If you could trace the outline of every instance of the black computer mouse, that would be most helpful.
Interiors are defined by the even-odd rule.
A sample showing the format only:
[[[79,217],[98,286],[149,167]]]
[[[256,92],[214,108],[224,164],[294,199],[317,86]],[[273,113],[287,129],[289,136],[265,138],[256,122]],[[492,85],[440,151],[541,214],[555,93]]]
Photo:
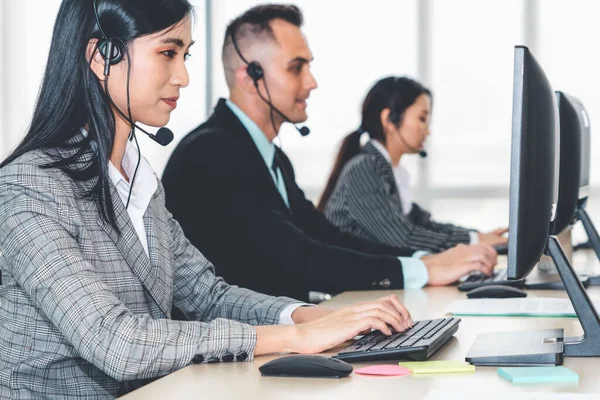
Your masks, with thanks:
[[[493,246],[493,247],[496,251],[498,255],[507,255],[508,253],[508,243],[501,243],[503,244],[498,244]]]
[[[327,357],[315,355],[293,355],[276,359],[268,362],[261,366],[259,370],[263,376],[307,377],[328,378],[342,378],[347,376],[351,373],[353,369],[351,365],[343,361]]]
[[[509,298],[526,297],[527,293],[520,289],[514,287],[503,285],[486,285],[488,286],[483,286],[473,289],[466,293],[468,298]]]

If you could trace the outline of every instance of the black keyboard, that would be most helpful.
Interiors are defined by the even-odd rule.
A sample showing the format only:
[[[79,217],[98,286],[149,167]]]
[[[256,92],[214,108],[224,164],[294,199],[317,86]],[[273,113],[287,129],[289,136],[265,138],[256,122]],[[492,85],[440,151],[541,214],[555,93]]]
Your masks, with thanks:
[[[371,361],[407,359],[415,361],[422,361],[426,360],[452,337],[458,329],[460,318],[444,318],[440,319],[417,321],[413,327],[406,331],[397,333],[387,336],[379,331],[374,331],[364,336],[332,357],[346,361]]]
[[[524,286],[523,280],[507,280],[507,269],[498,269],[500,270],[495,270],[492,276],[487,276],[479,272],[472,273],[461,283],[457,286],[460,291],[468,291],[482,286],[497,285],[503,285],[521,288]]]

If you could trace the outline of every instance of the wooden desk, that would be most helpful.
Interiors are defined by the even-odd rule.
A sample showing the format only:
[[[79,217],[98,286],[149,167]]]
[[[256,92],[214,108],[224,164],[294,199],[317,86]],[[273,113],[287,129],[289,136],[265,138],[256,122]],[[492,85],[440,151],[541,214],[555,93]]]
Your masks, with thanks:
[[[579,384],[557,385],[514,385],[498,376],[496,367],[478,367],[475,373],[422,376],[389,377],[369,377],[352,374],[347,378],[337,380],[261,377],[258,367],[278,356],[262,356],[249,363],[230,363],[191,365],[123,397],[127,400],[144,399],[188,399],[209,398],[228,399],[232,398],[249,399],[372,399],[381,397],[392,399],[423,399],[430,391],[511,392],[517,391],[583,393],[600,393],[600,358],[566,358],[564,365],[580,375]],[[463,317],[458,332],[448,343],[433,356],[433,360],[464,360],[466,354],[478,334],[484,332],[557,328],[564,328],[568,337],[582,334],[581,325],[573,318],[518,318],[496,317]],[[372,300],[391,293],[397,294],[416,320],[444,316],[443,311],[447,304],[465,297],[454,286],[416,290],[348,292],[336,296],[324,305],[336,308],[356,302]],[[566,293],[560,291],[529,291],[529,296],[566,298]],[[598,262],[591,257],[576,257],[575,262],[578,267],[590,266]],[[600,287],[595,287],[588,290],[592,298],[600,298]],[[355,363],[355,368],[376,363]]]

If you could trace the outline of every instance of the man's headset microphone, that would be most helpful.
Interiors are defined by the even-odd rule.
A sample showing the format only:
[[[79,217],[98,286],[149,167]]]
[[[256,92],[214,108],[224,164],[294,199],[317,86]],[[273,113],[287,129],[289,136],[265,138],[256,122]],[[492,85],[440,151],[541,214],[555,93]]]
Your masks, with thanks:
[[[105,61],[104,72],[104,91],[112,106],[131,126],[130,139],[135,139],[138,153],[138,159],[134,174],[131,180],[130,189],[126,205],[126,208],[128,208],[136,175],[141,161],[141,151],[135,135],[135,128],[140,130],[153,140],[162,146],[166,146],[173,140],[174,136],[173,132],[168,128],[162,127],[154,134],[148,132],[133,122],[130,107],[130,96],[129,92],[130,80],[130,73],[131,65],[126,45],[120,38],[108,38],[101,26],[97,4],[97,0],[93,0],[93,7],[96,20],[102,39],[97,46],[99,52]],[[111,65],[118,64],[123,58],[125,52],[127,55],[127,106],[128,116],[119,109],[110,96],[108,89],[108,81]]]
[[[264,79],[264,71],[261,65],[256,61],[248,61],[242,54],[235,37],[234,30],[232,29],[229,34],[232,43],[236,53],[247,66],[246,71],[248,75],[252,80],[259,96],[271,109],[271,113],[274,111],[280,115],[285,121],[291,123],[295,128],[303,137],[308,135],[310,133],[310,129],[306,126],[298,127],[282,112],[272,104],[269,90],[267,84],[266,79]],[[259,88],[259,82],[262,78],[268,98],[264,97]],[[277,130],[272,118],[271,119],[274,129],[276,133]]]
[[[265,88],[267,92],[268,99],[264,97],[259,89],[258,82],[264,78],[264,71],[261,65],[256,61],[248,61],[243,55],[239,47],[233,31],[233,29],[229,35],[234,48],[241,60],[247,65],[246,70],[247,74],[252,80],[259,96],[271,109],[271,110],[276,112],[286,121],[291,123],[298,131],[302,136],[306,136],[311,132],[307,126],[298,127],[282,112],[274,106],[270,100],[270,94],[268,89],[266,80],[264,80]],[[415,148],[409,144],[400,133],[399,136],[404,145],[411,151],[418,154],[423,158],[427,157],[427,152],[424,150]]]

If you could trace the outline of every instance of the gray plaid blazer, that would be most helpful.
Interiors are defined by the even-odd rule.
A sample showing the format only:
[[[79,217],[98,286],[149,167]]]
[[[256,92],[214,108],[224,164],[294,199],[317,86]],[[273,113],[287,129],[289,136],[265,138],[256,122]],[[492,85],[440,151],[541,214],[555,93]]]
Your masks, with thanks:
[[[344,167],[334,190],[325,208],[325,214],[328,219],[342,230],[376,242],[395,247],[407,247],[416,250],[442,251],[461,243],[470,243],[469,230],[455,225],[439,223],[431,219],[431,214],[414,203],[410,213],[406,216],[402,210],[402,203],[390,163],[371,143],[367,143],[359,154],[349,161]]]
[[[3,276],[0,291],[0,398],[112,398],[194,362],[239,361],[252,359],[256,341],[253,325],[278,323],[280,312],[296,300],[271,297],[229,285],[215,275],[214,267],[185,237],[180,227],[165,207],[164,191],[160,182],[144,217],[150,257],[145,253],[122,202],[112,184],[111,188],[120,235],[101,218],[95,203],[80,196],[84,184],[76,182],[59,170],[40,168],[52,159],[38,150],[24,155],[0,170],[0,270]],[[169,314],[173,305],[182,311],[190,321],[172,321]]]

